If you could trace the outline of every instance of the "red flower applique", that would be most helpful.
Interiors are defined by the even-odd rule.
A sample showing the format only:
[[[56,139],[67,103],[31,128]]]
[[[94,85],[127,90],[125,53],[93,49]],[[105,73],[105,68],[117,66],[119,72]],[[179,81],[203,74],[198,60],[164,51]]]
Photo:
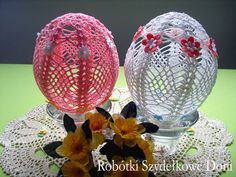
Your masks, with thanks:
[[[141,26],[138,28],[138,30],[135,34],[132,40],[132,42],[136,41],[141,34],[144,28],[145,27]]]
[[[215,58],[218,58],[218,54],[216,48],[215,42],[213,38],[210,38],[208,41],[208,45],[207,43],[209,50],[210,48],[210,50],[212,54]]]
[[[158,46],[160,46],[162,42],[161,35],[159,34],[154,35],[149,33],[149,34],[146,35],[146,39],[144,39],[142,40],[142,44],[145,46],[144,51],[147,53],[151,52],[155,52],[156,51]]]
[[[194,37],[191,36],[187,39],[182,39],[181,42],[182,46],[181,50],[185,53],[190,57],[193,58],[197,58],[200,54],[199,50],[200,51],[201,50],[200,43],[197,41],[196,41]]]

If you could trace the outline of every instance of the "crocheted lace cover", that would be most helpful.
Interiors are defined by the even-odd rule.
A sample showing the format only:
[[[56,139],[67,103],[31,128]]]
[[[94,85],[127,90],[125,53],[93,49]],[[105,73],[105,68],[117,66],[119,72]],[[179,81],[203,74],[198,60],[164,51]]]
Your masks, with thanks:
[[[66,134],[62,127],[55,121],[48,116],[46,112],[46,105],[42,105],[33,109],[23,117],[15,120],[9,123],[4,132],[0,138],[0,143],[4,146],[3,150],[0,154],[0,165],[7,174],[14,177],[30,177],[34,176],[45,177],[51,177],[56,176],[56,172],[50,169],[51,165],[56,165],[59,167],[63,164],[66,159],[54,159],[44,154],[39,155],[36,153],[43,149],[42,147],[51,142],[58,140],[62,140]],[[216,170],[207,169],[206,161],[213,162],[214,160],[215,165],[220,165],[229,166],[231,160],[229,152],[226,146],[233,142],[232,135],[227,131],[222,122],[208,119],[205,115],[201,114],[198,122],[193,126],[194,132],[193,134],[185,133],[179,140],[177,147],[177,151],[174,155],[170,156],[167,155],[161,151],[155,152],[155,156],[159,165],[161,162],[170,163],[177,160],[185,164],[201,164],[201,170],[183,170],[167,171],[165,172],[160,170],[155,172],[157,175],[172,176],[217,176],[223,171],[220,169],[214,169]],[[112,106],[111,113],[118,112],[124,105],[131,100],[129,91],[125,88],[116,88],[113,92],[112,98],[119,98],[112,102]],[[42,129],[46,130],[48,132],[43,136],[38,136],[38,132]],[[187,152],[192,148],[196,148],[197,152],[191,155]]]
[[[127,83],[133,98],[147,118],[150,118],[150,121],[155,121],[154,117],[158,116],[158,121],[166,121],[175,120],[184,115],[189,114],[196,110],[204,101],[210,93],[215,82],[217,70],[217,61],[213,54],[212,49],[208,44],[211,39],[206,32],[200,23],[185,13],[170,12],[156,17],[144,26],[139,28],[127,52],[124,66]],[[200,54],[195,57],[186,52],[183,45],[184,41],[190,37],[194,38],[201,47]]]
[[[79,13],[68,13],[53,20],[44,27],[38,35],[36,43],[33,61],[33,68],[36,81],[40,89],[47,99],[55,106],[64,112],[73,113],[83,113],[93,109],[107,100],[111,94],[118,76],[119,64],[119,60],[116,47],[110,31],[98,20],[91,16]]]

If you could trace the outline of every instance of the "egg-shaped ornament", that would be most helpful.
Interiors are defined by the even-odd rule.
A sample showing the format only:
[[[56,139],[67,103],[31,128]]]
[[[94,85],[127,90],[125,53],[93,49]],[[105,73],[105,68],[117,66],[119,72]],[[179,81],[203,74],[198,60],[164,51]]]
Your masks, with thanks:
[[[118,76],[119,64],[119,60],[116,47],[113,40],[111,33],[100,21],[91,16],[80,13],[68,13],[53,20],[44,27],[38,35],[35,48],[33,60],[33,69],[36,82],[41,91],[52,105],[61,111],[66,113],[81,114],[91,110],[107,101],[111,94]]]
[[[127,52],[125,62],[125,75],[129,89],[133,99],[137,104],[142,114],[151,121],[159,125],[160,129],[159,134],[163,133],[167,137],[174,135],[178,138],[179,133],[165,133],[178,130],[185,129],[197,121],[198,117],[197,109],[204,101],[210,93],[215,82],[217,73],[217,61],[218,55],[216,50],[214,41],[206,32],[200,23],[185,13],[170,12],[162,15],[158,16],[145,25],[140,27],[134,36],[131,44]]]

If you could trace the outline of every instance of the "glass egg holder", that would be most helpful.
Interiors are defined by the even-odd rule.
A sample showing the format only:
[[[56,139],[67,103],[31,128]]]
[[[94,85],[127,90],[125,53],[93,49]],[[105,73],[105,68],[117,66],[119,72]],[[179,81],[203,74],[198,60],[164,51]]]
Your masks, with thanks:
[[[63,125],[63,118],[65,114],[65,113],[57,109],[56,107],[49,103],[48,103],[46,107],[46,110],[47,114],[61,125]],[[77,126],[78,125],[79,125],[83,123],[84,121],[84,114],[78,114],[66,113],[67,114],[72,118],[73,118]],[[107,101],[100,106],[98,107],[100,107],[106,110],[106,111],[110,111],[112,106],[112,104],[110,100],[108,99]],[[91,112],[95,111],[96,110],[91,110]]]
[[[171,155],[175,153],[177,149],[177,144],[180,137],[190,128],[197,122],[199,118],[199,114],[198,111],[194,111],[194,112],[187,115],[183,116],[178,119],[171,121],[160,121],[155,118],[151,117],[148,117],[148,120],[154,123],[159,126],[159,129],[157,133],[151,134],[151,136],[153,139],[156,146],[158,150],[163,149],[167,154]]]
[[[160,127],[158,132],[154,134],[151,134],[151,136],[154,141],[154,143],[158,149],[162,149],[170,155],[175,153],[176,151],[176,146],[178,142],[178,140],[186,131],[188,129],[192,126],[197,122],[199,118],[199,114],[198,111],[196,111],[190,114],[183,116],[178,119],[174,121],[159,121],[155,118],[144,116],[138,107],[138,120],[141,122],[150,121],[156,124]],[[46,110],[49,116],[55,120],[61,125],[63,125],[63,118],[65,113],[64,113],[53,106],[52,104],[48,103],[46,107]],[[79,125],[84,122],[84,114],[69,114],[69,116],[73,118],[78,126]],[[107,111],[110,111],[112,108],[112,104],[110,100],[107,100],[105,103],[100,106],[101,107]],[[160,117],[157,115],[153,116],[156,117]]]

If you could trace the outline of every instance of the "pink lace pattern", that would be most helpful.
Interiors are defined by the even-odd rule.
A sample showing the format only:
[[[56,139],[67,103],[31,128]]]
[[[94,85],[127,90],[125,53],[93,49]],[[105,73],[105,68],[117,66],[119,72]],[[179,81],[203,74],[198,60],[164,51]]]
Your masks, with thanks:
[[[108,99],[111,94],[118,76],[119,65],[119,61],[116,47],[114,43],[113,38],[109,30],[98,20],[93,17],[79,13],[68,13],[53,20],[43,28],[37,38],[36,43],[33,61],[33,66],[34,74],[37,84],[42,92],[48,100],[51,103],[59,109],[65,112],[76,113],[83,113],[92,109],[101,104]]]

